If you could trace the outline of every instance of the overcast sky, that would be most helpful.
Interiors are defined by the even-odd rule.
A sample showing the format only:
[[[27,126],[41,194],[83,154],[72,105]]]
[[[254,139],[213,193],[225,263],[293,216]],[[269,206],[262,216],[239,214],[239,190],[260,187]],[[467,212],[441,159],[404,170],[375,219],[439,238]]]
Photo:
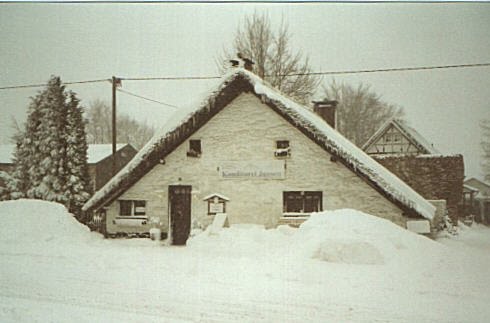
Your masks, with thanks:
[[[283,19],[289,24],[293,46],[308,55],[314,71],[330,71],[481,63],[490,63],[490,3],[441,4],[400,3],[396,4],[311,4],[84,4],[4,4],[0,5],[0,86],[45,83],[51,75],[59,75],[64,82],[108,78],[113,75],[121,77],[217,76],[216,61],[223,48],[229,48],[236,28],[246,15],[256,11],[268,14],[275,26]],[[410,124],[445,154],[464,154],[467,176],[481,176],[479,119],[490,118],[490,67],[348,75],[335,75],[335,81],[356,85],[360,82],[367,84],[386,101],[403,107]],[[159,81],[147,82],[125,81],[122,88],[129,91],[180,107],[199,96],[209,85],[209,81]],[[21,122],[25,120],[29,97],[35,95],[38,89],[0,90],[0,142],[9,142],[11,115]],[[161,124],[176,110],[119,93],[118,110],[156,125]],[[67,86],[77,93],[85,107],[94,99],[111,100],[111,86],[109,82]],[[322,78],[325,85],[333,81],[331,76]]]

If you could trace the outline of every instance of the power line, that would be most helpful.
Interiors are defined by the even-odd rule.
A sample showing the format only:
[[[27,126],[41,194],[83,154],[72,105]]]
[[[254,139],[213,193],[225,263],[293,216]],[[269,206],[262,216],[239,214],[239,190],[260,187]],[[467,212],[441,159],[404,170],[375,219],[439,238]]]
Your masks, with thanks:
[[[221,76],[186,76],[182,77],[143,77],[125,78],[121,78],[121,80],[132,81],[143,81],[164,80],[200,80],[219,79],[223,77]]]
[[[437,66],[429,66],[413,67],[393,68],[377,69],[355,70],[327,71],[300,73],[295,73],[279,75],[277,76],[287,77],[302,76],[313,75],[311,76],[330,75],[354,74],[385,72],[393,72],[414,71],[425,70],[444,69],[463,68],[486,67],[490,66],[490,63],[478,63],[474,64],[445,65]],[[120,78],[121,80],[132,81],[150,81],[161,80],[165,81],[178,80],[201,80],[218,79],[222,76],[183,76],[179,77],[134,77]],[[0,87],[0,90],[26,88],[30,88],[47,86],[49,84],[45,83],[46,84],[35,84]],[[73,84],[78,84],[93,83],[111,81],[111,79],[100,79],[96,80],[91,80],[68,82],[62,82],[66,85]],[[267,77],[272,75],[266,75]]]
[[[0,90],[10,89],[29,88],[39,87],[43,87],[48,85],[48,83],[44,83],[42,84],[38,84],[22,85],[8,86],[4,87],[0,87]],[[79,84],[94,83],[102,82],[111,81],[110,79],[98,79],[96,80],[88,80],[80,81],[66,82],[62,82],[63,85]]]
[[[355,74],[369,73],[382,72],[391,72],[410,71],[425,70],[442,69],[461,68],[482,67],[486,67],[490,66],[490,63],[478,63],[474,64],[466,64],[450,65],[432,66],[410,67],[395,68],[377,69],[355,70],[328,71],[314,72],[301,73],[281,74],[276,76],[286,77],[303,76],[311,75],[315,76],[326,75]],[[184,76],[182,77],[141,77],[121,78],[122,80],[133,81],[142,81],[165,80],[195,80],[218,79],[222,76]],[[264,75],[267,77],[273,76],[275,75]]]
[[[117,89],[117,91],[142,99],[152,102],[156,103],[170,107],[178,109],[179,107],[169,104],[159,101],[138,95],[134,93],[126,91],[121,89]]]
[[[476,64],[467,64],[451,65],[433,66],[415,67],[393,68],[382,69],[360,70],[347,70],[343,71],[321,72],[298,73],[294,73],[285,75],[280,76],[293,76],[316,75],[323,75],[346,74],[358,74],[365,73],[386,72],[409,71],[425,70],[442,69],[460,68],[481,67],[486,67],[490,66],[490,63],[478,63]]]

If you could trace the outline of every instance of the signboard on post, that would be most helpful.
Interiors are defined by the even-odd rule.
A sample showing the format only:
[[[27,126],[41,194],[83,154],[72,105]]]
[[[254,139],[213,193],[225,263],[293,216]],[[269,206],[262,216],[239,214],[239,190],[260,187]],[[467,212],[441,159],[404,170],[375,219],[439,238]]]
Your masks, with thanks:
[[[282,160],[275,160],[271,161],[260,161],[244,162],[240,161],[223,163],[219,168],[219,175],[221,179],[266,179],[270,180],[275,179],[285,179],[285,162]]]

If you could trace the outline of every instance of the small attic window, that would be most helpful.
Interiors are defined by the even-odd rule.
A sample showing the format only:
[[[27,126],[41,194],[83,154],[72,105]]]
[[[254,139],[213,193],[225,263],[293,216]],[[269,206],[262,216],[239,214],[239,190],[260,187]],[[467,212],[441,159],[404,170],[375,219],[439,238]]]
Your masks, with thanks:
[[[289,140],[277,140],[276,143],[276,148],[274,153],[275,157],[282,158],[290,157],[290,145]]]
[[[200,140],[192,139],[194,140],[189,140],[189,149],[187,153],[187,156],[192,157],[200,157],[201,153],[202,153],[201,148],[201,140]]]

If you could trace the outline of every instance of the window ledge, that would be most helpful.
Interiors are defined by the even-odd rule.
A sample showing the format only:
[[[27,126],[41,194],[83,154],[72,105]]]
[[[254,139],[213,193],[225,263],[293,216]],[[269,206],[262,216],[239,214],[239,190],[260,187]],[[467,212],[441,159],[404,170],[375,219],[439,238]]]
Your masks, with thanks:
[[[113,220],[113,224],[117,225],[134,227],[135,226],[144,226],[148,224],[148,222],[147,218],[137,217],[132,216],[134,217],[118,217],[117,216],[115,220]]]
[[[288,213],[283,213],[282,217],[285,218],[309,218],[311,213],[292,212],[286,212]]]
[[[115,219],[120,219],[137,220],[148,220],[148,217],[146,216],[136,216],[130,215],[126,216],[120,215],[115,217],[117,218]]]

